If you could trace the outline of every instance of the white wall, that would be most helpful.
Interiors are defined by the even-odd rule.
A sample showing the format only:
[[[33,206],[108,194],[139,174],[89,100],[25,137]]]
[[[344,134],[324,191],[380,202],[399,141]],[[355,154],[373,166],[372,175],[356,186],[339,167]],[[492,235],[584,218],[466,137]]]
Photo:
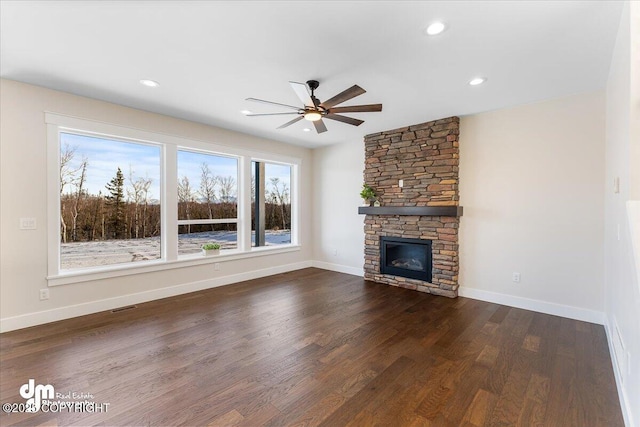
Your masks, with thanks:
[[[460,232],[461,260],[461,295],[495,300],[496,295],[508,295],[504,303],[601,323],[603,319],[603,284],[604,152],[604,92],[598,92],[556,99],[462,118],[460,134],[460,202],[464,209]],[[512,282],[512,272],[521,273],[521,283]]]
[[[364,141],[360,140],[342,144],[334,145],[313,150],[313,176],[314,188],[313,195],[314,217],[313,231],[314,247],[314,260],[315,266],[363,276],[364,254],[364,215],[357,215],[357,209],[362,202],[359,195],[363,181],[364,159]]]
[[[633,118],[630,122],[630,197],[636,200],[640,200],[640,5],[639,1],[629,2],[629,16],[630,28],[629,32],[630,44],[630,77],[632,76],[630,83],[630,117]],[[623,19],[627,19],[626,11]]]
[[[630,226],[635,220],[635,226],[640,228],[640,217],[630,217],[629,206],[634,203],[639,204],[640,164],[633,152],[640,143],[638,128],[640,120],[640,90],[638,70],[640,36],[638,32],[640,25],[640,4],[632,2],[625,4],[623,11],[608,79],[606,97],[606,145],[605,242],[605,308],[607,333],[619,391],[627,425],[640,427],[640,290],[638,279],[639,262],[634,266],[634,257]],[[617,176],[620,181],[620,193],[614,193],[610,185]],[[635,32],[636,47],[632,50],[632,36]],[[632,72],[634,62],[636,73]]]
[[[7,80],[0,80],[0,309],[1,327],[5,330],[87,313],[268,274],[272,274],[309,265],[312,257],[310,217],[311,167],[311,151],[307,149],[108,103]],[[300,224],[302,251],[224,262],[220,271],[213,271],[211,264],[74,284],[50,287],[50,300],[39,301],[39,289],[47,288],[46,180],[46,128],[43,118],[46,111],[88,119],[225,145],[231,145],[260,152],[277,153],[302,159],[300,188],[301,200]],[[20,217],[36,217],[38,230],[26,231],[17,229]]]

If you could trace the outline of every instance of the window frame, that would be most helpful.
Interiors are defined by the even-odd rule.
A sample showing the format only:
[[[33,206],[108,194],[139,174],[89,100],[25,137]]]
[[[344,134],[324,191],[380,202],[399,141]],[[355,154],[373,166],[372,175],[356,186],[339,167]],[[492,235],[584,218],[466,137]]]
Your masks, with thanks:
[[[300,250],[299,229],[299,170],[303,161],[298,158],[244,149],[211,142],[143,130],[49,112],[45,112],[45,122],[47,129],[47,237],[48,258],[47,273],[48,286],[54,286],[156,271],[276,254]],[[69,270],[60,270],[60,194],[59,189],[60,133],[69,133],[150,145],[160,147],[160,167],[161,259]],[[178,202],[177,191],[178,175],[177,152],[182,149],[188,151],[236,158],[238,162],[237,203],[237,249],[226,251],[217,257],[204,257],[199,254],[187,254],[178,256]],[[261,161],[291,166],[291,244],[251,248],[251,161]],[[221,219],[226,224],[231,219]],[[206,219],[207,223],[218,220]]]

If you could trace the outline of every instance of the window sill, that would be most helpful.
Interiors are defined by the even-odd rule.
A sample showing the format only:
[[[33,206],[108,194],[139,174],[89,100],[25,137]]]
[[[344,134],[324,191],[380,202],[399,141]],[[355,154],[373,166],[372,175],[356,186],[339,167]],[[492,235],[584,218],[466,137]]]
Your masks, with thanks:
[[[252,248],[252,250],[247,252],[241,252],[237,250],[230,251],[226,251],[220,255],[212,256],[204,256],[197,254],[189,255],[181,257],[177,260],[168,261],[160,260],[149,261],[132,264],[111,266],[99,268],[93,268],[90,270],[79,270],[71,271],[52,276],[47,276],[48,284],[50,287],[132,275],[196,266],[263,256],[294,252],[302,248],[298,245],[285,245],[277,247],[268,247]]]

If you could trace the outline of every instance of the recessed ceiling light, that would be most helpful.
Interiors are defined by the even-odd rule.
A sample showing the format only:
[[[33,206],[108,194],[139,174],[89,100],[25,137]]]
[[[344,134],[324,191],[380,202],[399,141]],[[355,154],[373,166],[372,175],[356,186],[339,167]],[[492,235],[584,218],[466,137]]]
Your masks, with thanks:
[[[478,78],[474,78],[467,83],[472,86],[476,86],[482,84],[487,81],[487,78],[481,77],[476,77]]]
[[[145,86],[155,88],[159,86],[159,83],[156,81],[147,79],[143,79],[139,81],[141,82],[140,83]]]
[[[242,110],[241,113],[245,115],[251,114],[251,111],[247,110]]]
[[[312,130],[309,128],[303,128],[303,131],[305,132],[309,132]]]
[[[430,24],[425,31],[427,35],[433,36],[441,33],[444,31],[446,27],[444,23],[440,22],[435,22],[431,24]]]

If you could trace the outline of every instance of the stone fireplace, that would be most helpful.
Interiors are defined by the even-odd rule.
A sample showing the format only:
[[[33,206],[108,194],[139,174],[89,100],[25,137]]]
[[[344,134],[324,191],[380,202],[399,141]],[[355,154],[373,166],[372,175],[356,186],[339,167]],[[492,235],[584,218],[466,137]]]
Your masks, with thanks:
[[[365,278],[373,281],[449,297],[457,297],[459,264],[458,245],[458,230],[462,208],[458,205],[459,117],[448,118],[365,136],[365,182],[376,191],[381,207],[360,207],[359,212],[365,215]],[[429,242],[430,260],[421,255],[411,256],[410,252],[400,253],[397,244],[399,238],[415,244],[420,241]],[[398,252],[394,265],[382,265],[383,255],[389,255],[388,241],[392,243],[392,250]],[[424,274],[411,273],[419,268]]]

